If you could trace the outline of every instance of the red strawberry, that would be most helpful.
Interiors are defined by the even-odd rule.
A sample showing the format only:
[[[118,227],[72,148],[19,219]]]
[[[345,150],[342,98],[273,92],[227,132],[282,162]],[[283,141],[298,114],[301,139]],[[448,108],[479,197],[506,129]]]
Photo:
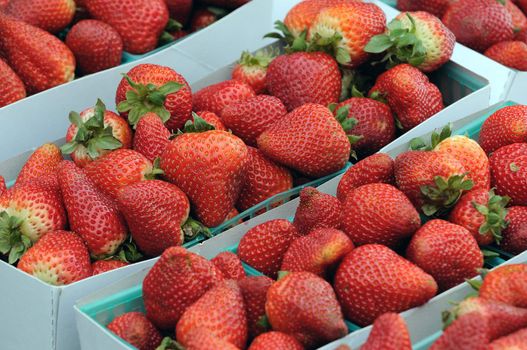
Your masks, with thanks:
[[[307,103],[314,103],[326,106],[330,104],[338,101],[341,91],[341,76],[337,63],[332,57],[325,53],[319,52],[296,52],[296,53],[281,55],[274,59],[270,64],[267,71],[266,86],[270,94],[279,98],[283,103],[289,112],[290,111]]]
[[[300,202],[298,207],[295,212],[294,223],[300,234],[305,235],[318,228],[333,228],[338,229],[341,224],[342,210],[340,201],[336,198],[328,194],[320,192],[315,188],[311,187],[305,187],[300,193]]]
[[[361,350],[393,349],[394,350],[411,350],[412,347],[410,338],[406,324],[403,318],[397,314],[393,313],[386,313],[376,319],[366,342],[362,345]]]
[[[266,75],[268,66],[275,56],[273,52],[257,51],[254,55],[245,50],[242,54],[240,59],[233,69],[232,74],[232,79],[241,81],[251,86],[256,94],[261,94],[266,92]]]
[[[516,41],[520,41],[526,43],[527,43],[527,28],[524,29],[516,33],[514,39]]]
[[[347,335],[347,327],[344,321],[341,309],[331,285],[320,277],[308,272],[291,272],[277,281],[269,288],[265,307],[267,316],[273,330],[290,334],[307,348],[314,348]]]
[[[215,113],[207,111],[198,111],[200,112],[195,113],[209,124],[213,126],[215,130],[228,131],[228,130],[225,126],[221,118],[216,115]]]
[[[123,47],[122,39],[117,31],[109,25],[99,20],[86,19],[75,24],[68,33],[65,42],[67,46],[71,49],[76,58],[78,69],[85,74],[90,74],[117,66],[121,63]]]
[[[116,269],[129,265],[129,263],[119,260],[112,259],[110,260],[99,260],[95,261],[92,265],[93,275],[97,275],[102,273]]]
[[[51,188],[57,190],[59,189],[57,177],[58,164],[63,160],[60,149],[54,144],[48,143],[50,144],[45,144],[36,149],[25,163],[18,176],[16,181],[16,185],[19,185],[32,182],[47,185],[51,185]]]
[[[217,337],[223,340],[231,343],[240,348],[245,348],[248,336],[247,321],[242,294],[236,282],[231,280],[225,280],[209,290],[192,305],[187,308],[177,323],[176,330],[177,340],[184,346],[191,337],[193,329],[201,328],[205,329]]]
[[[523,308],[527,307],[527,264],[512,264],[498,267],[485,275],[482,283],[479,289],[479,294],[480,298],[501,302],[510,305]]]
[[[411,237],[421,225],[419,214],[405,194],[390,184],[375,183],[361,186],[351,191],[347,196],[343,204],[342,219],[342,229],[356,245],[376,243],[386,245],[393,248],[397,247],[407,238]]]
[[[230,104],[248,99],[255,96],[255,93],[251,87],[246,83],[235,80],[229,80],[208,86],[193,94],[193,106],[194,110],[203,110],[210,111],[220,116],[223,109]]]
[[[222,110],[221,117],[227,128],[231,129],[233,133],[241,138],[247,145],[256,146],[257,137],[271,125],[275,122],[283,118],[287,113],[286,109],[280,100],[276,97],[265,95],[260,95],[245,100],[232,103]]]
[[[167,6],[169,11],[170,17],[178,22],[183,25],[186,25],[189,19],[192,10],[193,0],[164,0]]]
[[[211,349],[232,350],[241,350],[231,343],[216,336],[204,328],[194,328],[190,330],[185,343],[185,350],[207,350]],[[156,350],[182,349],[182,345],[168,337],[163,339],[161,345]]]
[[[507,336],[502,337],[490,343],[489,350],[500,350],[515,349],[522,350],[527,349],[527,328],[523,329],[515,332]]]
[[[237,255],[231,252],[222,252],[217,255],[211,261],[223,274],[226,279],[241,280],[246,277],[244,269],[240,260]]]
[[[519,254],[526,250],[527,250],[527,206],[514,206],[509,208],[506,219],[509,223],[508,227],[503,232],[503,239],[501,243],[502,249],[513,254]]]
[[[508,203],[508,198],[495,195],[493,189],[490,192],[485,189],[479,189],[470,191],[463,195],[450,214],[449,221],[466,228],[476,239],[479,245],[487,245],[491,244],[495,241],[500,242],[502,238],[502,230],[507,227],[506,219],[507,211],[505,208]]]
[[[321,177],[337,171],[344,167],[349,157],[350,151],[350,143],[343,128],[326,107],[317,104],[307,103],[291,112],[273,124],[258,137],[258,146],[265,155],[277,162],[292,168],[307,176],[314,177]]]
[[[0,108],[17,101],[26,97],[26,92],[25,87],[23,83],[16,73],[11,69],[7,63],[0,59],[0,79],[3,83],[2,87],[0,91]]]
[[[238,248],[237,254],[241,260],[263,273],[273,278],[276,277],[282,263],[283,257],[290,245],[299,235],[295,227],[288,221],[284,219],[276,219],[258,225],[249,230],[241,239]]]
[[[98,158],[117,148],[130,148],[132,141],[132,131],[126,122],[116,114],[107,110],[101,100],[98,100],[94,107],[85,110],[79,114],[75,112],[70,112],[69,117],[71,124],[67,130],[66,139],[66,144],[61,147],[63,153],[69,154],[77,166],[84,167],[93,160]]]
[[[503,41],[512,40],[513,36],[513,24],[511,15],[504,5],[498,1],[492,0],[468,0],[453,2],[446,10],[442,18],[443,23],[453,32],[458,42],[478,51],[483,51],[494,44]]]
[[[16,262],[32,244],[36,242],[43,236],[49,232],[64,229],[67,221],[61,197],[58,191],[46,186],[42,186],[32,183],[27,183],[8,190],[0,196],[0,254],[8,254],[8,261],[11,265]]]
[[[479,142],[481,146],[488,155],[503,146],[515,143],[527,142],[527,106],[521,105],[517,105],[515,106],[507,106],[497,111],[484,121],[480,131]]]
[[[223,11],[216,11],[216,9],[212,10],[209,8],[199,8],[194,11],[191,19],[190,28],[191,32],[195,32],[200,30],[210,25],[218,20],[223,15]]]
[[[171,68],[153,64],[139,64],[130,70],[127,74],[121,81],[116,92],[116,104],[123,117],[128,117],[129,123],[135,126],[143,115],[149,112],[156,113],[163,121],[169,130],[176,130],[182,128],[185,122],[191,118],[192,104],[192,93],[190,87],[184,77]]]
[[[342,177],[337,188],[337,195],[338,199],[344,202],[347,195],[354,189],[363,185],[373,183],[380,183],[395,184],[394,173],[394,162],[387,154],[381,153],[377,153],[362,160],[352,166]]]
[[[73,19],[75,12],[75,2],[72,0],[10,0],[4,10],[7,15],[53,33],[59,32],[69,25]]]
[[[265,306],[267,291],[274,281],[266,276],[249,276],[237,281],[243,296],[247,315],[249,334],[250,338],[254,338],[258,335],[267,331],[267,329],[262,325],[261,321],[265,314]]]
[[[486,50],[484,54],[488,57],[510,68],[516,69],[522,71],[527,71],[527,59],[525,58],[527,54],[527,43],[520,41],[504,41],[495,44]]]
[[[6,7],[10,0],[0,0],[0,9],[2,9]]]
[[[304,348],[301,343],[292,336],[281,332],[272,331],[263,334],[257,337],[251,344],[248,350],[266,350],[270,349],[279,350],[303,350]]]
[[[149,112],[144,115],[139,121],[137,125],[133,140],[133,149],[143,155],[152,162],[163,153],[169,143],[170,131],[165,126],[160,117],[153,113]]]
[[[517,143],[502,147],[493,153],[490,157],[490,162],[492,183],[496,188],[496,192],[501,195],[505,195],[511,198],[511,203],[515,205],[527,206],[527,143]]]
[[[58,171],[58,178],[66,209],[67,209],[69,222],[71,230],[77,233],[85,241],[92,256],[97,257],[105,257],[114,254],[118,248],[125,240],[127,236],[126,226],[122,218],[114,204],[100,192],[96,188],[82,170],[69,161],[64,161],[60,163]]]
[[[55,286],[66,285],[91,276],[92,270],[89,252],[82,239],[74,233],[65,231],[51,231],[45,235],[21,257],[17,267],[21,270],[40,279],[45,282]]]
[[[397,8],[401,11],[425,11],[430,13],[437,17],[441,18],[448,6],[451,0],[397,0]]]
[[[143,298],[147,316],[158,328],[172,330],[186,309],[197,301],[203,294],[223,280],[222,274],[211,262],[196,254],[192,253],[181,247],[170,247],[164,251],[160,258],[153,266],[146,276],[143,282]]]
[[[381,74],[377,79],[375,84],[370,91],[370,97],[380,96],[386,99],[388,104],[393,112],[403,130],[408,130],[418,125],[442,110],[444,107],[441,93],[437,87],[429,81],[428,77],[416,68],[408,64],[400,64]]]
[[[372,244],[359,247],[351,251],[344,259],[340,265],[335,276],[334,287],[347,319],[362,326],[370,325],[377,317],[387,312],[400,312],[423,304],[433,297],[437,291],[437,285],[433,278],[418,267],[398,255],[393,251],[382,245]]]
[[[153,0],[146,2],[139,0],[125,0],[116,2],[109,0],[85,0],[86,6],[92,17],[107,23],[117,30],[122,37],[125,51],[135,54],[141,54],[152,50],[156,47],[159,36],[163,31],[169,19],[168,8],[163,0]]]
[[[139,350],[155,350],[162,340],[162,336],[152,323],[148,320],[144,314],[140,312],[128,312],[113,319],[107,326],[108,329]]]
[[[74,78],[75,66],[75,59],[72,53],[65,44],[61,42],[58,38],[47,32],[31,25],[4,15],[0,14],[0,49],[3,57],[24,83],[28,93],[36,93],[70,81]]]
[[[450,350],[454,349],[459,350],[488,350],[489,338],[489,326],[486,320],[483,320],[481,316],[477,313],[472,313],[462,316],[457,320],[444,331],[442,335],[430,348],[430,350]]]
[[[6,183],[4,177],[0,175],[0,198],[7,190],[7,188]]]
[[[306,236],[298,238],[292,242],[284,256],[280,270],[289,272],[298,271],[307,271],[316,274],[321,277],[325,278],[332,272],[333,272],[340,262],[354,247],[350,239],[341,231],[330,228],[320,228],[312,231]]]

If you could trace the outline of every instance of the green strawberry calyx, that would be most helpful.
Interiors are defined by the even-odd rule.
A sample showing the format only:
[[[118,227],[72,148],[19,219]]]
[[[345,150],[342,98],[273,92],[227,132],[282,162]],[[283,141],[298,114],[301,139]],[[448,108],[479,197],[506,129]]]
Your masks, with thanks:
[[[160,345],[155,349],[158,350],[185,350],[185,348],[180,344],[176,341],[169,337],[164,337]]]
[[[21,226],[24,222],[23,218],[13,215],[9,215],[6,211],[0,212],[0,253],[7,255],[8,253],[8,263],[13,264],[31,247],[33,243],[28,236],[24,235],[21,230]]]
[[[434,176],[434,185],[425,185],[420,188],[422,196],[424,197],[425,203],[421,208],[424,214],[428,216],[440,216],[444,214],[458,202],[463,192],[472,189],[473,185],[472,181],[466,179],[466,172],[465,174],[453,175],[446,179],[441,176]]]
[[[500,244],[501,240],[503,239],[502,232],[509,224],[506,218],[508,211],[506,207],[510,201],[510,197],[506,196],[500,196],[495,194],[493,188],[489,192],[489,199],[487,204],[480,204],[473,201],[472,204],[477,211],[484,216],[485,220],[479,228],[479,233],[482,235],[492,234],[497,244]]]
[[[246,67],[255,67],[259,68],[266,69],[273,60],[277,57],[279,53],[277,49],[270,49],[268,50],[260,50],[253,54],[248,51],[243,51],[239,60],[239,64]]]
[[[164,172],[160,166],[160,158],[158,157],[156,157],[153,162],[152,165],[152,169],[149,173],[145,174],[145,179],[150,180],[156,179],[159,175],[163,175],[165,173]]]
[[[160,36],[158,40],[159,46],[172,42],[175,40],[173,35],[170,33],[176,33],[182,30],[183,26],[182,24],[174,19],[170,18],[166,25],[164,30]]]
[[[190,217],[186,221],[182,226],[182,228],[184,235],[185,242],[189,242],[196,238],[200,235],[202,235],[208,238],[212,238],[212,233],[208,228],[198,221]]]
[[[452,124],[450,123],[443,127],[440,133],[434,131],[431,135],[431,141],[429,145],[421,138],[415,138],[410,141],[410,150],[430,151],[434,149],[443,141],[449,138],[452,134]]]
[[[264,34],[264,38],[268,38],[277,39],[281,41],[285,44],[285,51],[288,53],[296,52],[307,51],[308,47],[307,39],[307,31],[305,30],[298,36],[294,36],[290,31],[288,27],[281,21],[276,21],[275,26],[276,32],[272,32],[265,35]]]
[[[331,104],[328,108],[334,113],[335,113],[335,117],[340,124],[347,135],[349,141],[352,146],[362,139],[364,135],[355,135],[351,134],[352,129],[358,124],[357,118],[349,117],[349,105],[345,105],[341,107],[335,112],[336,106],[335,104]],[[351,156],[356,159],[357,156],[353,148],[350,153]]]
[[[77,132],[71,141],[63,145],[61,148],[62,153],[68,155],[76,151],[79,146],[84,146],[92,159],[98,158],[100,154],[99,150],[114,150],[122,147],[122,143],[113,135],[113,129],[110,125],[105,125],[104,118],[106,107],[102,101],[99,98],[94,108],[94,114],[90,119],[83,121],[80,115],[76,112],[72,111],[69,115],[69,121],[77,127]]]
[[[192,120],[187,120],[182,130],[178,130],[176,134],[172,136],[172,138],[176,137],[185,133],[199,133],[208,131],[215,130],[214,126],[208,123],[196,113],[192,111]]]
[[[132,88],[126,92],[126,99],[118,104],[117,108],[119,112],[128,112],[128,122],[135,128],[141,117],[148,112],[152,112],[158,115],[164,123],[171,118],[171,114],[165,107],[165,101],[168,95],[178,92],[184,85],[174,81],[170,81],[159,87],[151,83],[144,85],[145,84],[135,83],[127,74],[122,74]]]

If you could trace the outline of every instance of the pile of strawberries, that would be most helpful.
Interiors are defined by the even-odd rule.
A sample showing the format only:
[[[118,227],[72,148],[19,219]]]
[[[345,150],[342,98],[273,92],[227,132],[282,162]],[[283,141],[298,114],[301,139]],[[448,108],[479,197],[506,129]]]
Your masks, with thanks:
[[[229,11],[245,4],[247,0],[137,0],[0,0],[0,77],[3,83],[0,89],[0,108],[23,98],[27,95],[40,92],[72,80],[75,75],[89,74],[117,66],[121,63],[123,50],[133,54],[144,54],[159,46],[183,37],[213,23]]]

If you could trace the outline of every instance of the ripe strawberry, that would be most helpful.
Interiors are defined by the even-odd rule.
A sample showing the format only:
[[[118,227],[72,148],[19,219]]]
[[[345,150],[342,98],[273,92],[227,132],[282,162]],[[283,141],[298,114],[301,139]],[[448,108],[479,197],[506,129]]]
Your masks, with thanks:
[[[495,44],[486,50],[484,54],[488,57],[510,68],[516,69],[522,71],[527,71],[527,59],[525,58],[527,54],[527,43],[520,41],[504,41]]]
[[[129,263],[120,260],[112,259],[110,260],[98,260],[91,264],[93,272],[92,275],[96,275],[109,271],[123,267],[129,265]]]
[[[373,324],[373,327],[367,340],[362,346],[360,350],[394,349],[392,350],[411,350],[412,347],[410,338],[406,324],[403,318],[397,314],[393,313],[386,313],[377,318]]]
[[[60,149],[54,144],[49,143],[41,146],[34,151],[22,168],[16,180],[16,185],[20,185],[31,182],[43,185],[50,185],[50,189],[58,190],[59,188],[57,176],[58,165],[63,159]]]
[[[60,194],[56,190],[33,183],[27,183],[13,188],[6,191],[0,196],[0,254],[8,254],[8,262],[11,264],[15,263],[25,252],[29,247],[50,231],[61,230],[65,228],[67,220]]]
[[[231,252],[222,252],[217,255],[211,261],[223,274],[226,279],[241,280],[246,277],[244,269],[240,260],[237,255]]]
[[[191,89],[184,77],[171,68],[153,64],[139,64],[131,69],[121,81],[116,92],[116,104],[121,115],[128,118],[129,123],[135,126],[143,115],[149,112],[157,114],[163,121],[169,130],[176,130],[182,128],[186,121],[191,118],[192,104],[192,96]]]
[[[428,12],[437,17],[441,18],[446,10],[451,0],[397,0],[397,8],[401,11],[424,11]]]
[[[0,92],[0,108],[17,101],[26,97],[26,92],[25,87],[22,81],[18,76],[11,68],[7,63],[0,59],[0,79],[3,83]]]
[[[7,192],[7,188],[6,184],[5,179],[4,177],[0,175],[0,196],[1,198],[3,194]]]
[[[338,229],[341,224],[342,210],[340,201],[336,198],[328,194],[320,192],[315,188],[311,187],[306,187],[300,191],[300,203],[296,210],[294,220],[294,224],[300,234],[305,235],[318,228],[333,228]]]
[[[265,306],[267,291],[274,281],[266,276],[249,276],[237,281],[243,296],[247,315],[249,335],[251,339],[262,333],[266,332],[267,330],[260,321],[265,315]]]
[[[292,336],[288,334],[280,332],[275,331],[271,331],[263,334],[257,337],[251,344],[248,350],[266,350],[270,349],[279,350],[303,350],[304,348],[301,343]]]
[[[258,137],[258,146],[263,153],[274,161],[292,168],[309,177],[321,177],[337,171],[344,167],[349,157],[351,147],[345,131],[329,110],[322,105],[307,103],[291,112],[273,124]]]
[[[340,262],[354,247],[353,243],[342,231],[330,228],[320,228],[312,231],[306,236],[300,237],[292,242],[284,256],[280,270],[289,272],[300,271],[305,271],[313,273],[321,277],[326,278],[333,272]]]
[[[527,106],[521,105],[517,105],[515,106],[507,106],[497,111],[484,121],[480,131],[479,139],[479,143],[488,155],[503,146],[515,143],[527,142]]]
[[[221,118],[216,115],[215,113],[207,111],[198,111],[200,112],[195,113],[209,124],[213,126],[215,130],[228,131],[228,130],[225,126]]]
[[[237,254],[241,260],[263,273],[272,278],[276,278],[278,272],[282,263],[283,257],[290,245],[299,235],[294,225],[284,219],[275,219],[258,225],[249,230],[241,239],[238,247]]]
[[[381,153],[377,153],[360,161],[352,166],[342,177],[337,188],[337,196],[340,201],[344,202],[347,195],[354,189],[363,185],[374,183],[380,183],[395,184],[394,173],[394,163],[388,154]]]
[[[469,47],[478,51],[483,51],[494,44],[503,41],[512,40],[514,35],[512,17],[510,13],[500,1],[490,0],[468,0],[453,2],[446,10],[442,18],[443,23],[454,33],[457,41]]]
[[[399,247],[403,240],[412,236],[421,225],[419,214],[405,194],[390,184],[374,183],[361,186],[353,190],[347,195],[342,207],[342,229],[356,245],[361,245],[374,243],[383,244],[393,248]]]
[[[211,349],[232,350],[240,350],[238,347],[227,341],[216,336],[204,328],[194,328],[190,330],[186,340],[184,350],[207,350]],[[180,344],[167,336],[156,350],[174,350],[183,348]]]
[[[40,279],[45,282],[55,286],[66,285],[91,276],[92,270],[89,252],[82,239],[74,233],[70,232],[57,230],[49,232],[45,235],[21,257],[17,267],[21,270]]]
[[[257,51],[254,55],[245,50],[242,54],[240,59],[233,69],[232,74],[232,79],[241,81],[251,86],[256,94],[261,94],[266,92],[266,77],[267,69],[270,63],[275,57],[274,52]]]
[[[107,326],[108,329],[139,350],[155,350],[162,340],[162,336],[152,323],[152,322],[148,320],[144,314],[140,312],[128,312],[113,319]]]
[[[429,81],[428,77],[416,68],[408,64],[400,64],[381,74],[377,79],[375,84],[370,91],[370,97],[380,96],[386,99],[398,122],[403,130],[408,130],[418,125],[437,113],[441,111],[444,107],[441,93],[437,87]]]
[[[160,117],[153,113],[148,112],[140,119],[137,125],[133,140],[133,149],[145,156],[151,163],[163,153],[169,143],[170,131],[165,126]]]
[[[392,141],[395,137],[395,124],[393,115],[389,107],[385,104],[375,100],[367,98],[354,97],[342,102],[336,106],[334,113],[336,117],[340,113],[345,113],[348,119],[354,118],[356,124],[347,134],[360,138],[353,144],[353,150],[357,152],[361,155],[368,155],[374,153]]]
[[[61,147],[63,153],[70,155],[75,164],[80,167],[84,167],[89,163],[115,149],[120,148],[130,148],[132,141],[132,131],[126,122],[116,114],[107,110],[101,100],[97,100],[96,105],[83,111],[79,114],[75,112],[70,112],[69,117],[71,124],[67,130],[66,139],[66,144]]]
[[[165,330],[173,330],[181,316],[189,306],[195,303],[203,294],[223,280],[221,272],[208,260],[181,247],[170,247],[164,251],[160,258],[153,266],[146,276],[143,282],[143,298],[147,317],[158,327]]]
[[[522,350],[527,349],[527,328],[523,329],[515,332],[509,335],[500,338],[490,343],[489,350],[502,350],[513,349]]]
[[[176,330],[177,339],[184,347],[191,336],[193,329],[201,328],[205,329],[222,340],[227,341],[242,349],[245,348],[248,336],[247,319],[242,294],[236,282],[232,280],[226,280],[211,288],[206,292],[193,304],[187,308],[177,323]]]
[[[0,0],[0,9],[2,9],[6,7],[10,0]]]
[[[338,101],[341,91],[341,74],[338,68],[338,64],[332,57],[325,53],[319,52],[297,52],[295,53],[281,55],[274,59],[270,64],[267,71],[266,86],[270,94],[280,99],[288,110],[290,111],[307,103],[317,103],[325,106]]]
[[[335,276],[334,287],[347,319],[362,326],[370,325],[377,317],[387,312],[400,312],[423,304],[433,297],[437,291],[437,284],[431,276],[413,264],[383,245],[371,244],[359,247],[351,251],[344,259],[340,265]]]
[[[527,206],[527,143],[517,143],[501,147],[490,156],[490,162],[492,182],[493,186],[496,187],[496,192],[501,195],[509,196],[513,205]]]
[[[527,206],[514,206],[509,208],[506,219],[510,225],[503,231],[503,239],[501,243],[501,248],[504,250],[513,254],[519,254],[526,250],[527,250]]]
[[[190,17],[192,9],[193,0],[164,0],[167,6],[169,11],[170,17],[178,22],[183,25],[186,25]]]
[[[59,182],[64,202],[68,215],[69,222],[71,230],[78,234],[86,243],[90,252],[93,257],[105,257],[114,254],[118,248],[125,240],[127,236],[126,226],[120,214],[114,204],[110,200],[97,190],[95,186],[84,173],[83,170],[70,161],[64,161],[59,164],[58,175]]]
[[[221,113],[221,119],[225,124],[227,128],[231,129],[233,133],[239,137],[248,145],[255,146],[257,137],[271,125],[275,122],[283,118],[287,113],[286,108],[278,98],[266,95],[260,95],[245,100],[232,103],[223,109]]]
[[[228,80],[208,86],[193,94],[193,106],[194,110],[203,110],[210,111],[221,117],[222,110],[227,106],[235,102],[242,101],[255,96],[255,93],[251,87],[246,83],[235,80]]]
[[[52,33],[59,32],[69,25],[73,19],[75,12],[75,2],[71,0],[11,0],[4,9],[5,14],[22,21],[35,26]]]
[[[218,12],[216,9],[212,10],[209,8],[199,8],[194,11],[191,19],[190,28],[191,32],[195,32],[200,30],[210,25],[215,22],[224,15],[223,11]]]
[[[446,329],[441,336],[430,348],[430,350],[449,350],[453,349],[460,350],[488,350],[489,338],[489,326],[487,321],[483,319],[478,313],[470,313],[461,317]]]
[[[118,32],[111,26],[99,20],[86,19],[75,24],[68,33],[65,42],[67,46],[71,49],[76,59],[78,68],[82,73],[87,74],[93,73],[117,66],[121,63],[123,44],[122,40]]]
[[[75,59],[72,53],[65,44],[61,42],[58,38],[47,32],[31,25],[4,15],[0,14],[0,51],[8,64],[24,83],[28,94],[36,93],[70,81],[74,78],[75,66]]]
[[[486,274],[479,289],[479,294],[480,298],[501,302],[510,305],[523,308],[527,307],[527,264],[512,264],[498,267]]]

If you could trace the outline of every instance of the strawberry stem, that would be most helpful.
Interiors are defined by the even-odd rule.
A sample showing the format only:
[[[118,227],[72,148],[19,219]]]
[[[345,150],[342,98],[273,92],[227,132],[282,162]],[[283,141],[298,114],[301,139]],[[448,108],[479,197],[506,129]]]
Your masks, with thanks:
[[[465,180],[467,173],[459,175],[454,175],[446,179],[441,176],[435,176],[434,181],[434,185],[426,185],[421,187],[421,193],[425,199],[425,203],[422,207],[423,213],[428,216],[440,216],[444,214],[458,202],[463,192],[472,189],[474,183],[470,180]]]
[[[198,221],[190,217],[189,217],[182,227],[183,233],[184,231],[185,241],[190,241],[196,238],[198,235],[203,234],[205,237],[210,238],[212,237],[212,234],[208,228]]]
[[[486,205],[479,204],[474,201],[472,203],[473,207],[481,214],[483,215],[485,219],[483,223],[479,228],[479,233],[482,235],[492,234],[497,244],[500,244],[501,240],[503,239],[502,232],[508,225],[506,218],[508,211],[506,207],[510,201],[510,197],[496,195],[493,188],[489,192],[489,199]]]

